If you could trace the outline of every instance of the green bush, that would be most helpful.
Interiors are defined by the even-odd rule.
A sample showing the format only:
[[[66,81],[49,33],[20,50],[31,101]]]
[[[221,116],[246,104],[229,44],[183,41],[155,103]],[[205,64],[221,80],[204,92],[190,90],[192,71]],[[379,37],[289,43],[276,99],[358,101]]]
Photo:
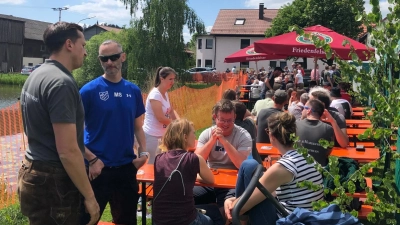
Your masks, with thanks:
[[[18,204],[14,204],[0,210],[0,224],[9,225],[27,225],[29,224],[28,220],[20,211],[20,205]]]
[[[27,75],[23,75],[15,73],[10,73],[8,74],[0,74],[0,84],[10,85],[14,85],[23,86],[23,85],[28,77]]]

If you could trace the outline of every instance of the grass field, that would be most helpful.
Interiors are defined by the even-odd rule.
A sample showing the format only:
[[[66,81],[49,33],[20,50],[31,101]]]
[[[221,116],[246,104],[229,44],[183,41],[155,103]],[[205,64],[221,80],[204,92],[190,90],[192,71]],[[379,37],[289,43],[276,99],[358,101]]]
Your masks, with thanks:
[[[28,77],[27,75],[23,75],[18,73],[11,73],[7,74],[0,74],[0,84],[13,85],[23,86],[24,83]]]

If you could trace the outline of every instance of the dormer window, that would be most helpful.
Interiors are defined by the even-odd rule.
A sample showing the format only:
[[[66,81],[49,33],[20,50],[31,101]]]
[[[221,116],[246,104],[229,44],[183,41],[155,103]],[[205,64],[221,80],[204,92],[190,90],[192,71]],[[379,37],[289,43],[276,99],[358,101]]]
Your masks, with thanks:
[[[245,23],[245,19],[243,18],[237,18],[235,22],[235,25],[244,25]]]

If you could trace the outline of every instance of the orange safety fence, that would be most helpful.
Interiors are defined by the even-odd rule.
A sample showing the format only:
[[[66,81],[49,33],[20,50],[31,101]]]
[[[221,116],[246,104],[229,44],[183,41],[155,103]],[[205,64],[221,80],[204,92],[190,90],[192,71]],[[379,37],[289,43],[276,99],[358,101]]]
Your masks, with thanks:
[[[21,111],[19,102],[6,108],[0,109],[0,209],[16,202],[17,175],[27,146],[27,141],[23,131]],[[212,116],[211,114],[212,108],[218,100],[220,100],[223,93],[226,89],[235,89],[238,85],[246,83],[247,75],[226,73],[217,75],[222,77],[220,86],[215,85],[202,89],[195,89],[184,86],[175,90],[169,92],[170,101],[173,107],[178,113],[182,117],[186,118],[194,123],[196,129],[206,128],[212,124]],[[147,94],[143,93],[143,101],[146,102]]]

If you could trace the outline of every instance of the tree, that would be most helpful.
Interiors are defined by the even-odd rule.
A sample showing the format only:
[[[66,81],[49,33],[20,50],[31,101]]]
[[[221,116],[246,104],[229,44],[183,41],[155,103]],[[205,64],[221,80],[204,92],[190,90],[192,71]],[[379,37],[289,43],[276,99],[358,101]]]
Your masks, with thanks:
[[[338,33],[339,33],[354,39],[362,32],[362,22],[355,19],[357,14],[356,11],[363,12],[364,10],[364,0],[294,0],[293,2],[285,5],[278,11],[277,18],[273,19],[271,28],[267,29],[265,33],[266,38],[282,34],[290,31],[289,27],[296,25],[301,28],[317,25],[321,25],[331,29]],[[321,60],[332,66],[333,60]]]
[[[151,71],[160,66],[168,66],[174,68],[178,73],[187,68],[189,59],[185,51],[185,46],[183,38],[183,29],[186,24],[190,33],[205,33],[205,28],[203,22],[187,4],[187,0],[130,0],[120,0],[131,9],[131,14],[135,13],[139,3],[142,3],[143,17],[132,21],[131,24],[132,28],[128,34],[129,44],[128,49],[135,53],[128,56],[129,66],[129,78],[137,81],[141,86],[148,78],[147,74],[134,74],[139,69],[142,71]]]

